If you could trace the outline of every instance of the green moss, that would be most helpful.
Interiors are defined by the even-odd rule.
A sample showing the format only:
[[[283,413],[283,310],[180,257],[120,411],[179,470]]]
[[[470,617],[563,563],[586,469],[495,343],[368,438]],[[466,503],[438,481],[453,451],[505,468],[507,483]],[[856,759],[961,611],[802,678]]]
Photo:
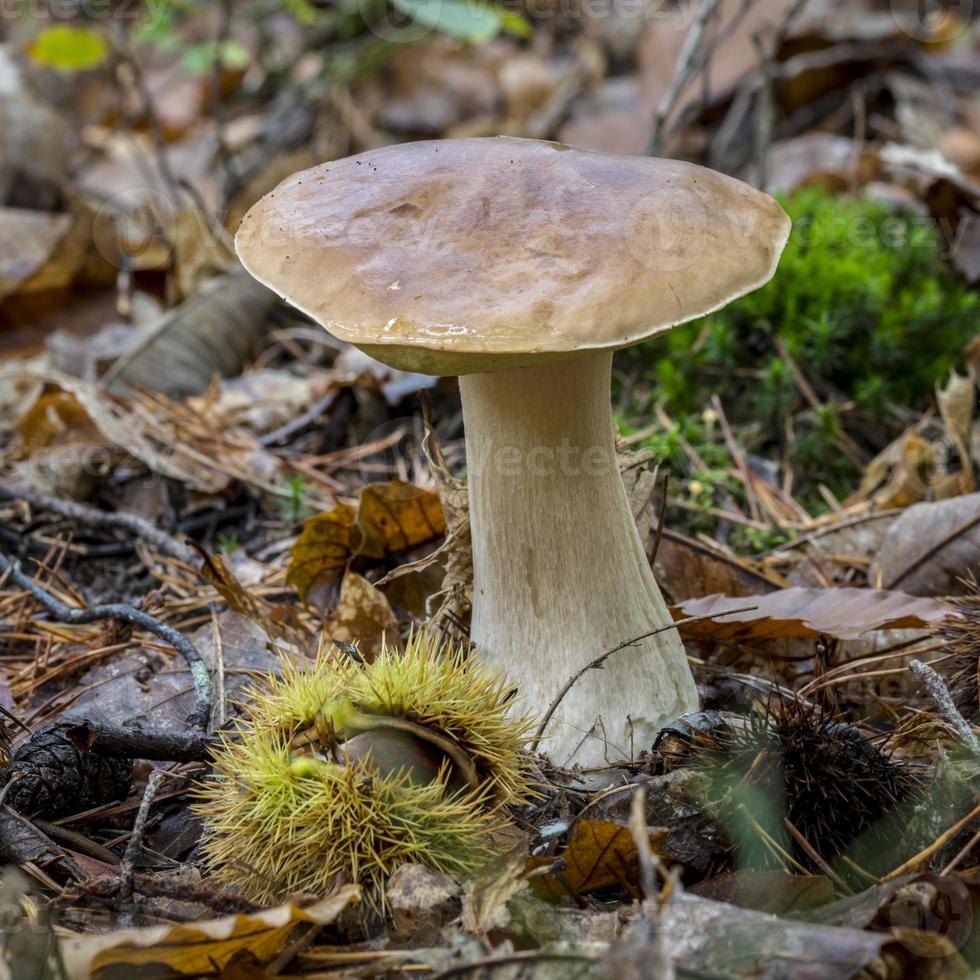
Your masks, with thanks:
[[[795,225],[773,281],[716,313],[621,354],[618,366],[624,377],[620,403],[623,416],[640,427],[649,422],[649,406],[659,401],[682,434],[698,427],[697,419],[716,392],[738,436],[750,452],[793,467],[797,497],[810,509],[825,509],[817,484],[824,483],[840,496],[853,489],[857,468],[839,449],[844,434],[870,457],[903,429],[892,406],[921,410],[929,404],[936,386],[958,362],[963,346],[977,332],[980,298],[945,268],[934,226],[927,219],[897,213],[876,201],[833,197],[820,190],[806,188],[783,202]],[[710,433],[709,447],[693,431],[686,437],[704,457],[719,440]],[[812,391],[809,399],[794,375],[794,365]]]

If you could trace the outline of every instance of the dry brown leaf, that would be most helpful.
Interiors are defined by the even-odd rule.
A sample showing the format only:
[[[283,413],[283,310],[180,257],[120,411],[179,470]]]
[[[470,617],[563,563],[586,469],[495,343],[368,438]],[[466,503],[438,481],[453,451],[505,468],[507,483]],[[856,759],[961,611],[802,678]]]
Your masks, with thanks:
[[[87,499],[125,454],[111,446],[74,395],[63,391],[54,391],[41,396],[34,405],[17,420],[16,429],[19,439],[15,457],[25,462],[20,468],[20,477],[31,486],[44,492],[79,500]]]
[[[324,627],[324,636],[327,640],[357,645],[360,653],[370,663],[380,651],[384,640],[389,648],[396,648],[400,645],[398,623],[394,613],[385,595],[361,575],[348,570],[343,577],[338,603]]]
[[[68,180],[69,151],[77,142],[75,135],[65,119],[57,112],[25,91],[19,70],[4,59],[3,68],[13,67],[14,78],[6,77],[11,84],[0,95],[0,201],[8,201],[11,196],[16,197],[17,202],[42,211],[53,204]],[[25,183],[29,200],[24,200]]]
[[[684,639],[711,639],[747,643],[775,639],[823,636],[854,640],[870,630],[890,628],[917,628],[940,622],[957,613],[949,603],[913,596],[903,592],[852,588],[790,588],[755,597],[737,597],[714,595],[685,601],[671,610],[676,618],[708,616],[712,618],[680,627]],[[733,612],[748,606],[755,606],[751,611]]]
[[[508,852],[480,872],[465,885],[461,920],[463,929],[467,932],[483,935],[492,929],[506,928],[511,920],[506,903],[528,887],[524,876],[527,860],[527,841],[521,841],[513,846]]]
[[[133,456],[153,472],[179,481],[192,489],[207,492],[219,492],[228,486],[229,476],[220,470],[215,460],[206,461],[191,455],[181,438],[168,445],[157,438],[158,433],[148,431],[145,420],[134,413],[127,405],[96,386],[56,371],[33,368],[25,368],[13,376],[34,378],[56,386],[73,395],[108,442]],[[9,376],[5,371],[0,378]]]
[[[317,586],[327,586],[339,580],[361,541],[361,532],[357,525],[357,511],[347,503],[340,503],[331,510],[314,516],[305,521],[300,536],[292,547],[286,582],[295,587],[301,599],[306,600],[312,589]]]
[[[941,388],[937,386],[936,395],[941,415],[948,433],[956,448],[960,461],[960,471],[945,476],[943,489],[933,494],[934,499],[944,499],[975,490],[974,465],[971,452],[971,433],[976,397],[973,381],[969,375],[961,376],[953,371],[945,387]]]
[[[468,505],[468,492],[466,483],[451,474],[436,433],[427,420],[422,448],[435,482],[446,519],[447,529],[445,542],[440,550],[443,554],[445,571],[440,591],[431,598],[442,598],[432,617],[434,622],[442,624],[450,615],[465,621],[469,616],[472,605],[472,588],[473,578],[471,534]]]
[[[673,597],[695,597],[720,593],[736,596],[750,596],[779,589],[786,584],[779,576],[746,559],[736,558],[696,540],[665,529],[661,537],[654,572],[662,588]]]
[[[203,559],[201,574],[217,591],[232,610],[244,616],[260,627],[270,639],[301,649],[304,645],[304,635],[284,622],[289,608],[270,603],[250,593],[232,572],[221,555],[208,555],[203,549],[197,548]]]
[[[197,295],[162,315],[156,323],[149,326],[141,340],[107,372],[104,382],[112,391],[123,392],[135,387],[144,387],[178,399],[204,392],[215,376],[229,377],[240,374],[255,352],[267,313],[277,298],[273,293],[244,272],[239,271],[213,279]]]
[[[333,895],[305,908],[289,904],[258,913],[234,915],[203,922],[165,925],[142,929],[128,929],[106,934],[77,935],[59,940],[67,980],[88,980],[102,970],[130,968],[134,975],[149,964],[163,964],[177,976],[211,976],[217,974],[233,957],[247,952],[260,962],[266,962],[282,951],[290,935],[299,924],[327,925],[335,921],[341,912],[360,897],[360,887],[348,884]]]
[[[575,823],[569,843],[559,856],[565,866],[560,871],[532,878],[530,884],[539,897],[556,900],[568,895],[575,896],[604,887],[616,884],[639,891],[639,858],[635,842],[628,827],[614,821],[594,820],[580,820]],[[654,853],[660,853],[660,847],[668,832],[665,828],[648,829],[650,843]],[[555,862],[555,857],[532,857],[528,864],[529,871]]]
[[[16,431],[20,438],[19,455],[23,458],[29,457],[33,451],[55,445],[103,443],[101,434],[75,396],[68,392],[58,391],[42,395],[34,405],[16,421]]]
[[[366,486],[361,492],[358,510],[343,502],[331,510],[308,519],[292,550],[287,579],[305,601],[310,601],[314,588],[320,596],[337,584],[351,560],[359,556],[380,559],[392,553],[422,544],[443,534],[446,524],[439,495],[398,480]]]
[[[383,558],[388,554],[417,546],[442,535],[446,530],[446,520],[438,494],[401,481],[391,481],[387,483],[369,485],[361,491],[358,513],[358,522],[364,538],[357,552],[368,557]]]
[[[75,232],[76,220],[72,214],[57,214],[4,207],[0,212],[0,300],[22,293],[37,293],[69,287],[84,265],[85,257],[84,245]]]
[[[943,501],[919,503],[911,507],[894,522],[884,540],[876,563],[871,572],[870,580],[887,588],[900,588],[917,596],[959,594],[966,590],[961,578],[980,564],[980,491]]]

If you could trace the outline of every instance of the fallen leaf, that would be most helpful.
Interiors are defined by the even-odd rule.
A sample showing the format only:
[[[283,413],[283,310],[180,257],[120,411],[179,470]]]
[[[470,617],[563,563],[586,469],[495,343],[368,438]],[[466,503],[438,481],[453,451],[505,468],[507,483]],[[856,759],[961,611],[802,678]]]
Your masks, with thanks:
[[[222,556],[209,554],[198,548],[203,558],[201,574],[218,592],[232,610],[242,615],[261,628],[270,640],[277,640],[291,647],[302,648],[305,642],[299,631],[286,624],[285,620],[289,608],[268,602],[250,593],[231,570]]]
[[[741,869],[725,872],[703,881],[695,883],[689,890],[700,897],[729,903],[739,907],[781,915],[796,914],[816,906],[824,905],[834,898],[834,888],[829,879],[821,875],[793,875],[783,870],[759,870],[748,868]]]
[[[292,548],[287,574],[287,583],[295,587],[301,599],[305,601],[313,588],[328,586],[338,582],[361,541],[361,532],[357,525],[357,511],[347,503],[340,503],[331,510],[314,516],[305,521],[300,535]]]
[[[885,538],[876,562],[869,577],[871,581],[886,588],[899,588],[919,596],[963,594],[967,589],[961,578],[980,563],[980,491],[943,501],[919,503],[909,508],[893,524]]]
[[[953,370],[944,388],[937,387],[936,396],[941,415],[947,430],[956,447],[961,459],[961,468],[968,478],[972,478],[972,460],[970,454],[970,437],[976,399],[973,380],[968,376],[961,376]]]
[[[719,592],[735,596],[750,596],[779,589],[785,583],[780,577],[748,560],[737,558],[694,539],[665,529],[662,534],[654,568],[655,575],[662,588],[676,598],[704,596]]]
[[[438,494],[401,481],[368,485],[361,491],[358,509],[342,502],[328,512],[315,515],[304,523],[302,532],[293,547],[286,581],[296,588],[302,599],[308,601],[315,588],[319,594],[319,605],[330,605],[322,601],[324,591],[335,587],[352,559],[359,556],[381,559],[392,553],[412,548],[438,537],[446,531],[446,520]]]
[[[961,208],[959,217],[958,236],[958,245],[952,255],[952,262],[968,282],[975,283],[980,279],[980,213],[971,209]]]
[[[323,628],[324,637],[328,640],[357,645],[360,653],[370,663],[379,652],[384,641],[389,649],[400,647],[398,622],[385,595],[361,575],[348,570],[342,580],[339,601]]]
[[[215,376],[226,377],[239,375],[253,355],[263,328],[266,314],[275,302],[275,294],[242,271],[214,278],[197,295],[163,314],[157,322],[148,326],[141,340],[112,367],[103,380],[110,391],[121,392],[140,386],[177,398],[204,393]]]
[[[58,496],[81,500],[88,499],[97,487],[107,478],[124,454],[110,445],[75,396],[69,392],[55,391],[42,396],[15,424],[19,440],[16,449],[16,457],[25,462],[19,468],[21,478],[35,489]]]
[[[855,520],[832,525],[804,535],[790,547],[780,550],[774,558],[789,586],[818,586],[846,584],[844,579],[852,574],[855,566],[866,570],[879,551],[885,536],[900,512],[895,510],[868,514]]]
[[[357,553],[370,557],[383,558],[388,554],[417,546],[442,535],[446,530],[446,520],[438,494],[401,481],[369,485],[361,491],[358,513],[358,523],[364,536]]]
[[[73,215],[66,213],[47,213],[14,208],[2,208],[0,212],[0,301],[21,293],[36,293],[67,288],[74,280],[85,262],[85,248],[76,231],[76,223]]]
[[[607,886],[618,885],[638,890],[639,874],[639,858],[636,846],[629,828],[612,820],[577,820],[568,844],[558,857],[564,865],[560,871],[531,878],[530,885],[533,891],[543,898],[558,899],[568,895],[575,896]],[[667,834],[666,828],[648,829],[651,846],[655,853],[661,853],[660,847]],[[532,857],[527,866],[532,870],[555,862],[555,857]]]
[[[64,719],[79,719],[123,727],[134,725],[172,732],[184,732],[187,728],[187,717],[194,709],[196,696],[186,664],[175,655],[160,652],[149,646],[138,645],[112,656],[85,673],[65,695],[69,703],[63,714]],[[224,696],[228,704],[242,697],[255,674],[277,673],[281,669],[282,659],[270,650],[269,638],[263,628],[238,612],[227,610],[218,614],[217,627],[209,621],[190,636],[214,677],[217,673],[219,657],[224,667]],[[47,698],[40,689],[28,703],[35,708]]]
[[[755,597],[736,597],[716,595],[688,600],[671,609],[675,618],[707,616],[711,618],[679,628],[684,639],[712,639],[746,643],[774,639],[827,636],[843,639],[854,639],[871,630],[890,628],[916,628],[938,623],[957,613],[950,603],[916,597],[903,592],[853,588],[805,588],[795,587]],[[749,606],[756,607],[748,611],[732,612]]]
[[[109,47],[104,36],[100,32],[84,27],[76,27],[66,24],[57,24],[43,29],[27,48],[32,59],[41,66],[61,71],[79,71],[91,69],[102,63],[108,55]]]
[[[68,162],[77,139],[71,128],[59,113],[35,98],[25,88],[18,66],[11,71],[13,77],[0,93],[0,203],[33,209],[39,214],[57,207],[68,179]],[[3,64],[0,71],[11,66]]]
[[[286,370],[262,368],[248,371],[237,377],[225,379],[203,395],[187,398],[187,405],[208,419],[209,423],[225,428],[235,426],[244,428],[255,434],[264,434],[291,421],[308,409],[316,398],[325,396],[333,386],[331,376],[311,371],[306,377]]]
[[[360,899],[360,887],[347,884],[333,895],[305,908],[289,904],[258,913],[233,915],[203,922],[164,925],[142,929],[128,929],[105,934],[76,935],[60,939],[60,948],[67,980],[88,980],[102,970],[126,967],[135,973],[149,964],[164,965],[177,976],[214,976],[235,956],[248,952],[260,962],[267,962],[281,952],[296,927],[303,923],[321,926],[334,922],[344,909]]]
[[[527,862],[527,844],[523,841],[514,846],[498,860],[494,861],[465,884],[462,912],[462,927],[466,932],[484,935],[492,929],[506,928],[510,921],[507,903],[528,887],[524,875]]]

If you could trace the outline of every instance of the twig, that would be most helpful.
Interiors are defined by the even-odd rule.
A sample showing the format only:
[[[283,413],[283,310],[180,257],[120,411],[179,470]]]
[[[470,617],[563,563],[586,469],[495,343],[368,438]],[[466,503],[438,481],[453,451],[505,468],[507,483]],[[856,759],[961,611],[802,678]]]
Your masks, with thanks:
[[[722,402],[715,392],[711,397],[712,407],[715,409],[727,448],[740,474],[745,489],[747,502],[753,519],[760,521],[761,515],[751,472],[745,458],[744,454],[739,446],[726,416]]]
[[[77,625],[106,620],[119,620],[146,630],[172,646],[184,659],[190,672],[196,699],[195,710],[187,721],[195,727],[206,728],[211,713],[212,685],[208,668],[196,647],[177,630],[129,604],[122,603],[97,605],[84,608],[69,607],[49,593],[22,570],[19,564],[0,552],[0,572],[6,572],[17,586],[26,590],[53,617],[60,622]]]
[[[939,873],[941,877],[949,876],[957,866],[972,850],[980,841],[980,830],[978,830],[946,866]]]
[[[630,832],[637,850],[641,875],[641,889],[645,901],[655,908],[657,904],[656,873],[656,858],[650,845],[649,834],[647,829],[645,804],[646,800],[645,787],[639,785],[635,790],[632,798],[629,823]]]
[[[121,910],[118,924],[123,928],[131,926],[135,918],[134,880],[136,862],[140,851],[150,808],[160,785],[167,774],[164,770],[154,770],[150,775],[135,819],[131,836],[120,867],[119,892]]]
[[[72,846],[75,851],[86,853],[111,866],[117,866],[119,862],[119,857],[107,848],[90,839],[85,835],[34,816],[30,821],[37,829],[50,838],[59,839]]]
[[[161,552],[195,567],[199,567],[200,561],[190,547],[138,515],[122,512],[110,513],[101,511],[86,505],[37,492],[19,485],[0,484],[0,499],[21,500],[40,510],[48,510],[87,526],[103,529],[123,529],[157,548]]]
[[[980,738],[973,732],[972,728],[956,707],[951,694],[937,672],[930,666],[917,659],[912,659],[908,666],[917,679],[923,683],[943,715],[955,729],[966,747],[974,754],[980,756]]]
[[[645,639],[663,632],[715,618],[715,613],[686,618],[649,630],[606,651],[575,672],[561,689],[546,711],[535,733],[531,751],[536,751],[539,743],[551,719],[561,702],[575,683],[590,669],[599,669],[610,656],[628,647],[633,646]],[[759,606],[751,605],[727,611],[725,615],[730,615],[756,610]]]
[[[964,817],[949,828],[932,843],[891,872],[880,879],[881,883],[893,880],[913,870],[919,865],[941,849],[980,814],[980,805],[978,805]]]
[[[134,892],[150,897],[172,898],[202,904],[218,914],[231,914],[239,912],[252,912],[258,910],[259,906],[240,895],[210,887],[204,882],[191,882],[170,877],[134,873],[132,887]],[[91,878],[76,886],[78,893],[96,896],[105,899],[113,899],[120,895],[120,877],[107,874],[102,876]]]
[[[788,831],[797,843],[824,874],[840,888],[847,896],[854,893],[833,870],[819,854],[802,833],[788,818],[784,817],[783,822]]]
[[[656,156],[662,151],[664,142],[663,134],[664,124],[675,106],[680,96],[691,80],[703,66],[703,62],[699,63],[696,58],[706,28],[718,5],[718,0],[705,0],[700,9],[697,17],[686,37],[677,60],[673,77],[669,87],[660,102],[655,115],[653,131],[647,149],[647,155]]]
[[[656,529],[652,552],[649,558],[649,563],[652,568],[655,564],[664,530],[668,498],[668,491],[669,475],[666,471],[663,478],[662,493],[662,498],[658,516],[658,521]]]
[[[217,737],[201,732],[178,733],[130,728],[122,728],[85,721],[65,726],[65,735],[80,749],[112,757],[177,762],[196,762],[208,760],[211,751],[220,741]],[[55,726],[64,726],[64,722],[55,722]]]
[[[331,392],[300,416],[288,422],[279,428],[260,437],[258,441],[261,446],[267,448],[287,443],[294,436],[312,425],[323,415],[335,409],[340,409],[347,405],[348,409],[343,416],[345,422],[349,412],[349,408],[353,403],[353,397],[348,388],[344,387]],[[332,416],[329,425],[332,425],[334,416]]]

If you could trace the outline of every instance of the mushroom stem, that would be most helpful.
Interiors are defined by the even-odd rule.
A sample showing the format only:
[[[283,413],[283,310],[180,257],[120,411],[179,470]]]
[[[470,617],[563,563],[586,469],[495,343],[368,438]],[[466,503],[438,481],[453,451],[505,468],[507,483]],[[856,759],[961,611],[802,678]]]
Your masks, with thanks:
[[[505,671],[516,685],[523,708],[543,713],[572,674],[610,648],[672,621],[637,533],[617,463],[610,407],[611,351],[543,365],[460,377],[466,436],[474,569],[472,637],[483,660]],[[545,747],[554,763],[593,766],[624,760],[649,747],[659,728],[697,706],[696,690],[677,631],[670,629],[615,654],[599,670],[589,671],[567,692],[548,729]]]

